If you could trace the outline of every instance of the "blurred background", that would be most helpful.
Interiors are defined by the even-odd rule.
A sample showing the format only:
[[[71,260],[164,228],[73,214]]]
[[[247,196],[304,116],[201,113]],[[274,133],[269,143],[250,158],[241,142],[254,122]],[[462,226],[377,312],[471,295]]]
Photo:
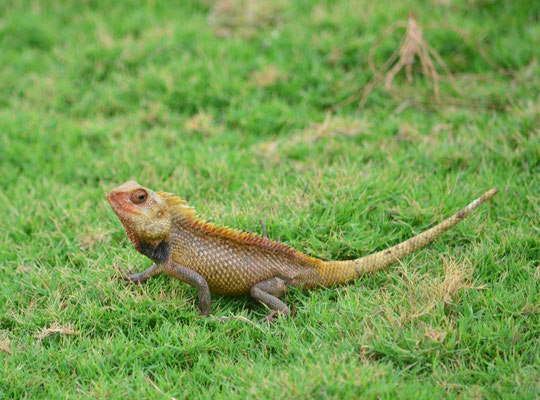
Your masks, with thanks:
[[[537,379],[538,271],[540,92],[540,2],[493,0],[370,1],[252,0],[118,1],[16,0],[0,2],[0,276],[0,377],[0,397],[98,396],[195,397],[201,393],[262,397],[346,396],[373,393],[411,396],[437,394],[480,398],[501,395],[532,396]],[[296,303],[297,317],[268,332],[232,319],[227,324],[199,320],[194,313],[192,289],[161,278],[142,289],[127,290],[110,279],[114,264],[143,269],[148,262],[135,253],[105,200],[105,192],[129,179],[185,197],[206,219],[260,233],[262,219],[270,236],[323,259],[348,259],[384,248],[429,227],[495,185],[502,191],[497,201],[399,269],[380,274],[339,290],[289,294],[288,303]],[[266,311],[249,299],[214,298],[215,315],[240,314],[255,320]],[[443,275],[453,270],[465,293],[450,305]],[[433,287],[442,287],[443,295],[433,296]]]

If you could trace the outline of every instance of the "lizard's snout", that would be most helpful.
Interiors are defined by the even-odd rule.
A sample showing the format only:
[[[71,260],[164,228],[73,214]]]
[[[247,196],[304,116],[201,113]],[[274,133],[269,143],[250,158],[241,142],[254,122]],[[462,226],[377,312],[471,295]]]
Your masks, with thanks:
[[[110,191],[107,195],[107,199],[112,208],[117,215],[134,214],[132,215],[140,214],[140,210],[133,204],[129,197],[129,194],[122,190],[118,190],[117,188]]]
[[[107,199],[112,208],[116,211],[117,210],[121,207],[122,203],[123,203],[121,193],[119,193],[115,190],[113,190],[108,193],[107,194]]]
[[[116,194],[114,191],[111,191],[107,193],[107,199],[108,201],[111,205],[114,204],[112,203],[117,201]]]

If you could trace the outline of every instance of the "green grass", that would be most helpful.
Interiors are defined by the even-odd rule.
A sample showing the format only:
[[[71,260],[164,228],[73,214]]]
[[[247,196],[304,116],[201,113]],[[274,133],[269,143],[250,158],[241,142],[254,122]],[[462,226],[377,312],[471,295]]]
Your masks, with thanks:
[[[540,92],[540,7],[538,2],[493,0],[327,1],[269,2],[262,6],[253,0],[230,10],[208,1],[14,1],[0,4],[0,327],[0,398],[354,398],[360,395],[370,398],[535,398],[539,390],[539,366]],[[235,318],[223,322],[197,317],[193,288],[161,276],[140,287],[124,287],[112,278],[115,265],[142,269],[151,263],[135,252],[106,201],[105,192],[131,178],[151,188],[174,192],[188,199],[201,215],[223,224],[259,232],[262,218],[269,235],[324,260],[355,258],[399,242],[445,218],[493,186],[501,193],[459,226],[403,264],[363,278],[347,286],[308,292],[292,290],[284,298],[295,309],[295,316],[261,328]],[[368,49],[393,22],[404,21],[412,10],[422,25],[448,24],[470,32],[485,48],[493,62],[512,73],[502,76],[482,57],[473,43],[448,30],[425,30],[425,38],[455,74],[467,100],[499,103],[498,109],[432,103],[420,105],[391,97],[382,87],[374,90],[362,111],[353,103],[329,115],[328,109],[361,90],[370,80]],[[257,322],[268,310],[250,299],[214,297],[211,311],[218,317],[240,315]],[[404,93],[429,93],[428,82],[415,70],[412,85],[400,73],[393,84]],[[397,48],[402,30],[381,43],[376,58],[380,65]],[[51,327],[76,330],[42,338],[36,336]],[[451,93],[444,83],[441,94]]]

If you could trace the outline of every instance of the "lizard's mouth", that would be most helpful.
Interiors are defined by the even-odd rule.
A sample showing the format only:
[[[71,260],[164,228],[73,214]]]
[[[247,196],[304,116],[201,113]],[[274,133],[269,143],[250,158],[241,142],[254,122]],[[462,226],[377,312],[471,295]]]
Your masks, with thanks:
[[[128,218],[133,215],[137,215],[141,213],[129,200],[128,195],[125,193],[112,191],[107,194],[107,199],[116,215],[117,215],[126,232],[128,237],[135,247],[137,247],[139,242],[138,238],[135,232],[132,228]]]
[[[131,202],[127,193],[121,192],[112,191],[107,194],[107,199],[113,210],[119,217],[126,214],[134,214],[132,215],[140,214],[140,210],[137,209]]]

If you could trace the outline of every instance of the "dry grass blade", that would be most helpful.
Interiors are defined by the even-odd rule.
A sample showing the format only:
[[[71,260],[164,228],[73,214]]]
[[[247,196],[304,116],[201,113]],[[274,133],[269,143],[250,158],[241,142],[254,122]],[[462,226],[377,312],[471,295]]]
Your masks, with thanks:
[[[97,232],[92,232],[79,235],[77,239],[78,243],[78,247],[83,250],[90,250],[95,248],[98,244],[103,243],[107,243],[110,239],[110,234],[114,231],[108,230],[109,231]]]
[[[334,116],[328,112],[323,122],[319,123],[311,122],[308,127],[292,135],[288,139],[279,138],[257,144],[253,146],[254,151],[261,155],[266,157],[277,156],[300,144],[311,144],[323,139],[339,137],[356,137],[356,136],[369,133],[371,127],[370,123],[363,119]]]
[[[459,291],[463,290],[480,289],[484,289],[485,285],[475,286],[472,278],[473,268],[468,260],[459,265],[453,258],[447,258],[443,260],[444,270],[444,280],[441,282],[436,282],[432,287],[435,298],[447,304],[452,304],[453,300]]]
[[[162,395],[165,396],[165,394],[147,375],[144,375],[144,379],[157,391]],[[175,397],[171,397],[171,400],[176,400],[176,398]]]
[[[493,68],[500,74],[505,75],[515,75],[512,71],[504,69],[497,65],[482,46],[478,40],[474,36],[468,32],[462,29],[452,26],[445,24],[439,24],[435,25],[431,24],[426,26],[427,28],[432,29],[444,29],[455,32],[458,35],[471,41],[483,59]]]
[[[253,72],[250,77],[250,82],[255,86],[261,88],[265,88],[285,79],[287,75],[281,70],[273,65],[267,65],[261,69]]]
[[[416,57],[419,60],[422,74],[431,82],[433,89],[435,100],[440,104],[440,89],[439,84],[441,77],[437,70],[436,63],[441,67],[457,92],[461,91],[455,84],[453,76],[440,54],[430,46],[425,39],[422,29],[415,18],[414,14],[410,14],[407,22],[405,35],[398,49],[398,57],[397,61],[391,69],[387,71],[383,79],[385,89],[390,92],[393,90],[393,82],[398,73],[404,69],[406,74],[407,80],[411,85],[414,81],[412,71]],[[374,56],[375,52],[373,46],[368,57],[370,57],[369,64],[373,72],[377,71],[375,67]],[[389,62],[393,64],[394,54],[385,64],[384,68],[387,69]],[[363,96],[364,102],[368,98]],[[393,32],[397,26],[391,31]]]
[[[437,342],[442,343],[446,337],[448,333],[448,332],[440,330],[438,330],[430,327],[425,330],[425,336],[433,341]]]
[[[222,127],[218,124],[216,122],[213,114],[205,112],[201,110],[197,113],[186,120],[184,124],[184,128],[187,132],[192,133],[199,133],[205,137],[210,137],[218,134],[222,132]]]
[[[450,77],[451,75],[444,62],[438,53],[428,45],[424,38],[422,30],[417,22],[415,17],[411,14],[408,19],[406,31],[404,39],[399,49],[399,57],[397,62],[386,74],[384,81],[385,90],[391,91],[392,83],[397,74],[403,69],[405,69],[407,79],[409,83],[413,83],[412,67],[415,61],[415,56],[419,59],[421,67],[422,73],[431,80],[436,100],[440,102],[439,93],[439,82],[440,78],[434,63],[430,56],[431,54],[446,72]]]
[[[280,22],[282,13],[287,3],[281,0],[268,2],[251,0],[215,0],[208,16],[208,21],[209,25],[213,26],[217,36],[224,37],[236,36],[249,38],[253,36],[261,30],[275,26]]]
[[[13,354],[11,348],[11,342],[9,338],[5,337],[6,338],[0,338],[0,351],[2,351],[7,353],[10,355],[12,355]]]
[[[458,98],[448,95],[441,97],[441,91],[440,82],[448,82],[455,93],[461,96],[463,93],[452,73],[439,53],[429,45],[425,38],[422,27],[418,23],[413,13],[410,13],[407,23],[399,22],[392,25],[371,46],[368,57],[368,63],[372,78],[365,87],[328,110],[332,112],[359,100],[359,109],[364,107],[371,92],[382,84],[385,90],[394,98],[400,100],[407,98],[414,105],[428,105],[434,102],[439,105],[447,104],[457,106],[487,107],[496,109],[504,106],[498,102],[485,102],[473,99]],[[396,88],[394,82],[399,73],[404,71],[408,83],[412,84],[414,80],[413,70],[417,59],[419,63],[419,72],[425,77],[433,92],[432,96],[423,96],[418,94],[418,90],[411,92],[406,90],[402,87]],[[388,39],[398,28],[405,28],[405,34],[398,47],[384,63],[378,67],[375,62],[375,54],[383,40]],[[453,32],[461,37],[471,40],[481,57],[500,74],[510,75],[509,72],[497,66],[475,38],[463,30],[445,25],[434,27],[428,25],[428,29],[445,29]]]
[[[69,325],[64,326],[54,323],[48,328],[43,328],[40,333],[35,335],[37,339],[37,344],[41,343],[43,339],[54,334],[71,335],[78,335],[81,333],[75,330]]]
[[[464,290],[484,289],[484,286],[475,286],[473,279],[473,265],[467,260],[458,263],[456,260],[451,258],[443,258],[444,274],[442,278],[435,278],[429,273],[424,275],[420,274],[415,274],[411,277],[405,272],[403,274],[403,285],[407,290],[400,293],[403,300],[395,313],[401,316],[401,322],[406,321],[411,321],[430,313],[436,306],[442,302],[445,306],[452,306],[458,298],[459,293]],[[438,334],[432,333],[426,335],[437,341],[443,341]],[[399,261],[404,272],[406,267]]]
[[[213,315],[210,316],[215,320],[219,322],[223,322],[229,320],[239,320],[247,323],[254,326],[263,332],[266,333],[266,331],[258,324],[252,321],[247,318],[240,315],[230,316],[217,317]]]

